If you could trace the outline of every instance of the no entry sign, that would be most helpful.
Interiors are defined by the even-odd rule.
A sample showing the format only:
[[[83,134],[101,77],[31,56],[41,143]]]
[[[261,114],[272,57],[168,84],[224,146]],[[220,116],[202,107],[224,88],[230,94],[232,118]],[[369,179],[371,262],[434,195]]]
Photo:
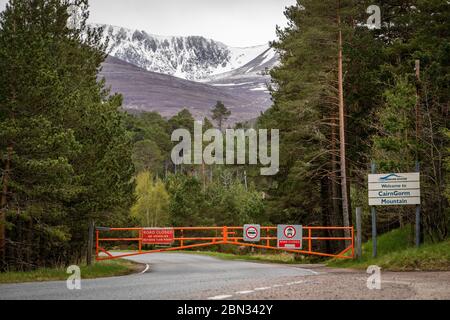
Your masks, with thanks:
[[[277,248],[283,248],[302,249],[302,225],[277,225]]]
[[[244,241],[251,242],[259,242],[260,240],[260,225],[256,224],[245,224],[243,228],[243,235]]]
[[[171,244],[174,240],[174,229],[170,228],[144,228],[142,231],[142,243],[145,244]]]

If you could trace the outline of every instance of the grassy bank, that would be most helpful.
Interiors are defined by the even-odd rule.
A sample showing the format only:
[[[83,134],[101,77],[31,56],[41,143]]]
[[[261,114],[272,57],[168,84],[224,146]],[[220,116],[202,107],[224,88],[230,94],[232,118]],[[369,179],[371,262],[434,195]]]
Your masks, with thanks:
[[[401,229],[397,229],[380,236],[377,242],[378,246],[378,258],[372,258],[372,241],[365,242],[362,247],[363,257],[359,260],[339,260],[335,259],[328,262],[327,266],[340,267],[347,267],[351,268],[364,269],[371,265],[376,265],[385,270],[398,271],[414,271],[418,270],[425,271],[439,271],[450,270],[450,239],[439,243],[427,243],[416,249],[411,243],[412,241],[411,236],[410,227],[406,227]]]
[[[90,266],[84,265],[80,265],[81,275],[81,279],[89,279],[93,278],[117,276],[130,274],[139,271],[142,267],[141,265],[128,260],[119,259],[117,260],[108,260],[95,262]],[[29,282],[42,281],[65,280],[71,275],[66,272],[66,268],[60,267],[62,268],[43,268],[32,271],[20,272],[16,271],[0,273],[0,283],[10,283]]]
[[[272,254],[266,253],[239,254],[226,253],[207,251],[183,251],[179,253],[186,253],[204,255],[215,257],[220,259],[229,260],[241,260],[263,262],[273,263],[290,264],[294,264],[307,263],[310,261],[305,257],[300,256],[296,258],[295,254],[285,253],[276,253]]]

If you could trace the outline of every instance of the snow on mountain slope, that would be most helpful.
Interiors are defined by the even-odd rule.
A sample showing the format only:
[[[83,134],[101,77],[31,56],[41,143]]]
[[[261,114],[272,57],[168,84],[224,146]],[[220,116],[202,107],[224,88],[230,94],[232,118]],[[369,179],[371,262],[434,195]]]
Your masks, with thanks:
[[[200,81],[207,81],[212,77],[235,70],[247,64],[268,50],[268,44],[245,48],[230,47],[220,42],[199,36],[177,37],[152,35],[144,31],[126,29],[121,27],[106,25],[95,25],[105,27],[105,36],[110,37],[108,51],[110,55],[150,71],[166,74],[189,80]]]
[[[261,99],[267,99],[260,102],[265,105],[270,104],[270,96],[268,88],[271,83],[271,78],[268,72],[279,63],[279,56],[274,49],[269,48],[254,59],[243,66],[237,69],[221,74],[212,77],[208,84],[218,87],[228,87],[230,90],[234,88],[240,91],[244,89],[254,92],[260,92]]]

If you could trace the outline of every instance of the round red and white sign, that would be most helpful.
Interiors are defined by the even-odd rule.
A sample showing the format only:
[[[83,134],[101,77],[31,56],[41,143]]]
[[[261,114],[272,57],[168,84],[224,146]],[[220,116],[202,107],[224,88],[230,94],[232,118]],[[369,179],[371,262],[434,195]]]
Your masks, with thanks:
[[[291,238],[295,237],[296,233],[296,229],[292,226],[286,226],[284,230],[284,234],[286,238]]]
[[[258,236],[258,232],[257,228],[254,227],[254,226],[250,226],[245,230],[247,238],[252,239],[256,239]]]

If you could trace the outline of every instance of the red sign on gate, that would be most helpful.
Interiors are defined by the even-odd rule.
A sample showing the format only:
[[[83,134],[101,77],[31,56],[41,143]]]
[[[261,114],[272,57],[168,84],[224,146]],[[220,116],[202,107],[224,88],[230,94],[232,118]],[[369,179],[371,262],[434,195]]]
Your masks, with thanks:
[[[170,228],[144,228],[142,231],[142,243],[145,244],[171,244],[174,240],[174,229]]]

